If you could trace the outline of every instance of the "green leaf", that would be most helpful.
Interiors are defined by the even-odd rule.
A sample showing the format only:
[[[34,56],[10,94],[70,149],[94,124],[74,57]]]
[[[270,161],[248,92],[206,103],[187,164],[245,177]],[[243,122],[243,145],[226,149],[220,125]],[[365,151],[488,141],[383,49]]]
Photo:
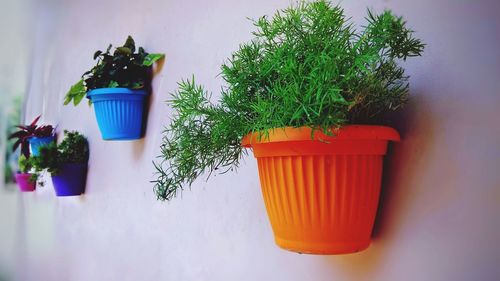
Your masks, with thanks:
[[[126,47],[119,47],[117,48],[116,49],[116,53],[121,54],[128,55],[132,54],[132,50],[130,48]]]
[[[148,67],[151,66],[157,61],[163,58],[164,56],[164,54],[160,54],[156,53],[158,54],[148,54],[145,58],[143,62],[143,65]]]
[[[119,83],[115,81],[112,80],[108,85],[109,88],[114,88],[119,87]]]
[[[133,38],[129,35],[126,40],[125,44],[122,46],[130,49],[132,53],[135,52],[135,42]]]
[[[95,52],[93,56],[93,58],[94,60],[102,54],[102,51],[99,50]]]
[[[75,106],[79,104],[79,103],[83,98],[86,94],[86,88],[84,84],[84,80],[82,79],[72,86],[68,92],[65,97],[64,104],[65,105],[69,104],[72,100]]]
[[[132,82],[131,88],[134,89],[140,89],[144,87],[144,84],[141,82],[134,82],[133,84]]]
[[[64,101],[64,105],[66,105],[70,103],[72,99],[72,97],[68,95],[66,95]]]
[[[85,92],[84,94],[79,94],[75,96],[74,95],[73,102],[74,106],[77,106],[85,96]]]

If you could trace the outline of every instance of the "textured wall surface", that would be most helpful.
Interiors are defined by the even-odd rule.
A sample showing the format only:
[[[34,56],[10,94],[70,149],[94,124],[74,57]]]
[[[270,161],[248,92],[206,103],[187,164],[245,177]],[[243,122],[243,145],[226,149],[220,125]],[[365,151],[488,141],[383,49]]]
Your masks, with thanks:
[[[275,246],[260,191],[255,158],[248,156],[238,173],[218,176],[207,182],[200,180],[178,198],[168,203],[157,202],[152,190],[153,168],[151,162],[158,153],[162,129],[169,121],[171,110],[164,102],[176,87],[176,82],[193,74],[216,95],[222,80],[216,77],[220,65],[240,43],[251,39],[252,24],[245,17],[255,18],[287,6],[291,1],[168,0],[52,1],[30,1],[30,40],[31,59],[28,65],[26,115],[28,120],[42,113],[44,121],[57,124],[60,129],[76,129],[88,136],[91,149],[90,167],[86,195],[75,198],[56,198],[50,182],[31,195],[0,187],[0,280],[224,280],[416,280],[500,280],[500,126],[500,22],[498,1],[388,1],[343,1],[343,6],[356,23],[362,24],[367,5],[378,11],[389,8],[406,19],[428,45],[423,58],[406,62],[407,72],[411,77],[411,103],[398,116],[397,127],[404,140],[394,145],[386,163],[382,199],[371,246],[365,252],[340,256],[319,256],[301,255],[281,250]],[[65,92],[93,62],[91,56],[95,50],[105,48],[108,43],[121,44],[129,33],[149,52],[166,52],[166,63],[155,78],[146,138],[133,142],[108,142],[101,140],[92,108],[83,103],[77,108],[61,105]]]

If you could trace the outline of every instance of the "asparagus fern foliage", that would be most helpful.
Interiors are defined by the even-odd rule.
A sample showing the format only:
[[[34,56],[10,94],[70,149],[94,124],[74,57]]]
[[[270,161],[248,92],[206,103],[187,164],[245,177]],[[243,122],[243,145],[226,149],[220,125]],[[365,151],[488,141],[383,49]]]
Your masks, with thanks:
[[[157,177],[154,188],[159,200],[170,200],[185,186],[189,186],[203,173],[223,172],[237,168],[244,151],[241,146],[242,137],[251,132],[264,132],[269,129],[289,126],[296,127],[306,126],[329,133],[333,128],[352,123],[373,124],[383,124],[385,115],[402,107],[408,100],[408,77],[399,63],[410,57],[421,56],[424,45],[407,26],[403,18],[396,16],[389,10],[377,15],[368,9],[366,25],[358,31],[346,16],[342,8],[320,0],[313,2],[303,2],[278,12],[272,17],[263,16],[253,22],[256,28],[253,40],[240,46],[222,66],[220,75],[225,82],[217,102],[213,102],[209,93],[193,79],[183,80],[169,102],[175,111],[171,125],[165,129],[159,162],[155,163]]]

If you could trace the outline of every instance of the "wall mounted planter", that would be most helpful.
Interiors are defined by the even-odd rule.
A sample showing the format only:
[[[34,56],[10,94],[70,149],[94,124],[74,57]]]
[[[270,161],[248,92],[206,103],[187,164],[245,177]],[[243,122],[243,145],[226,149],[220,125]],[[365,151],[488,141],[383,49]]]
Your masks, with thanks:
[[[35,191],[36,187],[36,181],[30,181],[32,174],[28,173],[16,173],[15,176],[15,180],[18,185],[21,192],[31,192]]]
[[[148,93],[144,90],[135,90],[124,88],[102,88],[89,91],[86,96],[93,102],[96,117],[103,140],[130,140],[141,139],[143,132],[143,119],[145,104],[145,99]]]
[[[61,166],[58,171],[57,175],[52,175],[52,180],[57,197],[58,196],[77,196],[83,194],[85,191],[85,189],[88,164],[72,163],[66,163]]]
[[[39,156],[40,152],[39,153],[40,147],[47,145],[51,143],[55,140],[55,137],[53,136],[49,136],[51,137],[41,137],[43,138],[35,137],[30,137],[29,140],[30,150],[32,155],[35,156]]]
[[[256,133],[248,135],[243,139],[243,146],[252,147],[258,163],[259,174],[264,200],[277,245],[285,249],[297,252],[315,254],[340,254],[358,252],[368,247],[377,209],[381,184],[383,156],[386,152],[388,140],[399,141],[399,135],[394,129],[382,126],[351,125],[343,127],[336,132],[336,136],[328,136],[317,130],[312,141],[310,128],[290,128],[270,130],[268,139],[259,140]]]

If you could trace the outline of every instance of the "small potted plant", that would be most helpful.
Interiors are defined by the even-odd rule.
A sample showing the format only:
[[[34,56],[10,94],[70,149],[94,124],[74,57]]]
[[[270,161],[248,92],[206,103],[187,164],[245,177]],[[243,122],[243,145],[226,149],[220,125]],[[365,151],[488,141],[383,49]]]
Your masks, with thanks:
[[[55,191],[57,196],[77,196],[83,194],[85,190],[87,171],[88,167],[89,151],[88,143],[85,137],[76,131],[65,131],[65,136],[60,145],[54,142],[46,146],[41,147],[39,156],[33,156],[30,161],[36,172],[39,173],[45,170],[49,172],[51,176]]]
[[[225,172],[237,168],[246,148],[251,148],[257,160],[263,197],[277,243],[280,247],[297,252],[317,254],[336,254],[357,252],[368,247],[377,208],[381,185],[382,165],[388,142],[399,140],[399,135],[392,127],[383,126],[388,123],[387,114],[401,108],[408,99],[408,77],[399,63],[407,58],[421,55],[424,45],[407,26],[404,20],[387,11],[377,15],[368,10],[366,25],[359,32],[345,15],[342,8],[321,0],[313,2],[303,2],[277,13],[272,18],[262,17],[254,22],[256,28],[254,40],[239,47],[222,67],[221,77],[225,80],[219,103],[212,103],[209,94],[192,80],[181,81],[170,103],[176,112],[170,125],[166,130],[161,148],[163,162],[155,163],[158,177],[155,181],[155,190],[159,199],[170,200],[185,186],[191,184],[203,173]]]
[[[39,154],[39,148],[44,145],[46,145],[54,141],[55,137],[55,131],[53,125],[48,125],[38,126],[37,123],[41,116],[37,116],[29,125],[20,125],[16,126],[19,130],[13,133],[9,137],[9,139],[17,139],[13,146],[14,152],[20,145],[21,149],[21,153],[25,156],[26,159],[29,158],[30,154],[37,155]]]
[[[27,158],[22,154],[21,154],[18,161],[19,165],[19,170],[20,171],[15,174],[15,180],[19,187],[21,192],[30,192],[35,191],[36,187],[37,174],[35,173],[31,173],[30,171],[32,167],[30,162],[28,158]]]
[[[97,62],[93,68],[82,75],[82,79],[71,87],[65,98],[65,106],[71,102],[76,106],[86,96],[94,106],[96,117],[103,139],[108,140],[128,140],[139,139],[143,133],[143,120],[146,97],[150,91],[151,67],[155,62],[164,57],[164,54],[148,54],[141,46],[136,50],[134,39],[129,36],[123,46],[117,48],[111,53],[112,44],[104,51],[96,51],[93,57]]]

